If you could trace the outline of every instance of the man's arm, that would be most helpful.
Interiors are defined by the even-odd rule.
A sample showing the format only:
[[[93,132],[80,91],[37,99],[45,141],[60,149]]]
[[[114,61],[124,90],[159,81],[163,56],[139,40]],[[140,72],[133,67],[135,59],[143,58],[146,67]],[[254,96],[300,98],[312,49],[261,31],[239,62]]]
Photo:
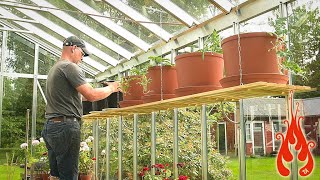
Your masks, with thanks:
[[[108,83],[108,86],[99,88],[94,88],[88,83],[86,83],[77,87],[77,91],[81,93],[84,98],[91,102],[96,101],[103,99],[107,97],[114,92],[118,92],[119,90],[119,83],[117,82],[111,82],[113,83]]]

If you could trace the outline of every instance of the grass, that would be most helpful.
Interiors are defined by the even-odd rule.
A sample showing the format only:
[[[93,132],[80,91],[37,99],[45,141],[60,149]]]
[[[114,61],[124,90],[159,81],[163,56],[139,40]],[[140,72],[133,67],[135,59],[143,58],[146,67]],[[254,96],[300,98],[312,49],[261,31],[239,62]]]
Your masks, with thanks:
[[[246,170],[247,176],[246,176],[248,180],[263,179],[269,180],[270,179],[275,180],[290,179],[290,177],[283,177],[278,173],[276,165],[276,158],[274,157],[260,157],[252,158],[248,157],[250,158],[246,158]],[[320,175],[320,169],[318,165],[320,164],[320,156],[315,156],[314,161],[315,159],[315,163],[312,174],[307,177],[300,177],[299,175],[299,179],[308,180],[310,180],[319,179]],[[233,171],[233,175],[234,179],[239,179],[239,163],[238,158],[230,158],[230,162],[228,167]],[[299,163],[298,169],[302,167],[303,163]]]
[[[21,179],[20,173],[23,173],[24,171],[24,169],[17,166],[13,166],[9,167],[5,165],[0,165],[0,178],[1,180],[5,180],[7,179],[9,180],[9,176],[11,176],[10,180],[16,180]]]

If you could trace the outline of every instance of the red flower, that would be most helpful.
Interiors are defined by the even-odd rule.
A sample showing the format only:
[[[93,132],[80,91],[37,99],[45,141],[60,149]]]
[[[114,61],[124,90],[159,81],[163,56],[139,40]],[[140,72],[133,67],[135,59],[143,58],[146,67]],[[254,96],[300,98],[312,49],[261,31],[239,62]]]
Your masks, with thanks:
[[[157,164],[158,166],[158,168],[163,169],[165,168],[163,164]]]
[[[148,171],[150,169],[148,167],[144,167],[143,170],[144,171]]]
[[[144,176],[144,172],[142,170],[139,174],[139,176],[143,177]]]
[[[169,167],[167,166],[169,166],[168,162],[165,166]]]
[[[156,171],[155,174],[156,175],[160,175],[160,171]]]
[[[180,175],[179,178],[179,180],[187,180],[189,178],[186,176]]]
[[[180,166],[180,168],[184,167],[184,163],[178,163],[177,165],[178,169]]]
[[[91,159],[95,161],[97,159],[94,157]]]

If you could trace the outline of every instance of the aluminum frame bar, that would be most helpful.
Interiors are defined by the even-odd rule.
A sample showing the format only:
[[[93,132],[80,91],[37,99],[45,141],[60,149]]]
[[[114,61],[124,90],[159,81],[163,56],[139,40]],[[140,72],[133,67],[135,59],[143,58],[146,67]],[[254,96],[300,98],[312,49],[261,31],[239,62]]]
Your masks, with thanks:
[[[159,5],[169,13],[176,18],[181,22],[187,26],[190,27],[194,25],[195,24],[199,24],[199,22],[185,11],[174,3],[169,0],[154,0],[154,2],[155,2]]]
[[[136,171],[137,173],[138,171],[138,114],[134,114],[133,131],[133,180],[137,180],[138,179]]]
[[[71,26],[82,32],[88,36],[99,42],[105,46],[129,60],[134,56],[134,54],[125,49],[111,40],[102,35],[75,18],[64,12],[59,10],[48,10],[48,12],[49,12],[65,22]],[[52,8],[57,8],[48,2],[43,0],[30,0],[34,3],[41,6],[44,6]],[[113,60],[110,60],[110,64],[116,64],[119,62],[113,62]]]
[[[37,90],[38,72],[38,68],[39,62],[38,64],[39,54],[39,44],[35,44],[34,49],[34,71],[33,86],[33,90],[32,107],[32,125],[31,138],[32,140],[36,139],[36,131],[37,107]]]
[[[90,15],[89,16],[97,21],[112,31],[135,45],[139,48],[146,52],[147,51],[151,48],[151,45],[147,43],[121,26],[120,26],[113,21],[109,19],[101,17]],[[79,10],[85,13],[92,14],[99,14],[100,16],[100,13],[85,3],[81,1],[77,0],[64,0]]]
[[[202,105],[201,114],[201,161],[202,169],[201,167],[202,173],[202,180],[207,180],[208,178],[208,154],[207,137],[207,125],[206,108],[206,104]]]
[[[9,20],[17,21],[21,22],[25,22],[38,24],[39,22],[32,20],[20,18],[13,18],[2,16],[0,16],[0,19]]]
[[[225,13],[229,13],[232,9],[234,6],[234,4],[233,4],[227,0],[209,0],[210,4],[211,3],[219,9]]]
[[[155,24],[151,24],[152,22],[147,18],[142,15],[129,6],[124,3],[120,1],[110,0],[103,0],[107,3],[113,7],[126,15],[130,18],[136,21],[140,21],[149,22],[151,23],[145,23],[139,22],[139,24],[143,26],[165,41],[168,42],[172,37],[172,35],[159,26]]]
[[[2,44],[1,57],[0,62],[1,60],[0,69],[0,73],[3,73],[5,69],[4,63],[5,65],[5,60],[7,57],[7,41],[8,33],[7,31],[3,31],[2,34],[2,40],[1,38]],[[2,147],[1,137],[2,135],[2,131],[3,109],[2,110],[3,105],[3,101],[4,83],[4,77],[2,74],[0,77],[0,147]]]
[[[24,30],[16,29],[4,28],[0,27],[1,32],[2,31],[6,31],[17,32],[31,34],[35,34],[33,32]]]

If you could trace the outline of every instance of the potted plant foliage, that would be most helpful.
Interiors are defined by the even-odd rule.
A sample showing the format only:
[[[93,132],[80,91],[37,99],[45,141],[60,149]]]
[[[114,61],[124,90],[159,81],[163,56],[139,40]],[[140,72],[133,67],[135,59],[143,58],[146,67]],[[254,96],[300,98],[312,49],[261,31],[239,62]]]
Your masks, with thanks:
[[[221,89],[220,80],[223,76],[223,66],[224,66],[221,46],[220,45],[220,37],[218,33],[214,30],[212,34],[208,36],[204,43],[204,48],[198,52],[187,53],[176,56],[175,60],[176,64],[177,74],[178,87],[175,91],[176,96],[183,96],[202,92],[219,89]]]
[[[146,70],[146,68],[145,67],[137,68],[139,67],[135,67],[130,70],[130,76],[122,77],[120,83],[123,94],[123,99],[124,100],[120,101],[120,107],[126,107],[141,104],[143,103],[142,99],[141,99],[143,95],[143,87],[142,85],[145,80],[142,75],[145,74]]]
[[[164,58],[160,56],[150,56],[148,59],[150,60],[150,64],[151,64],[148,68],[146,75],[143,78],[145,79],[143,85],[146,89],[145,93],[142,99],[144,103],[152,102],[176,97],[175,96],[174,91],[177,87],[177,80],[176,69],[173,65],[169,59]]]
[[[231,36],[222,41],[222,46],[224,54],[225,66],[225,71],[226,77],[220,81],[223,87],[227,87],[240,85],[240,78],[243,84],[260,81],[283,84],[289,83],[287,73],[288,70],[294,74],[301,75],[303,76],[304,72],[298,64],[290,60],[292,56],[292,54],[290,50],[286,48],[288,41],[287,37],[288,33],[288,30],[286,26],[286,18],[278,18],[269,23],[275,28],[275,32],[271,33],[267,32],[254,32]]]
[[[91,154],[92,149],[92,145],[93,137],[91,136],[89,136],[86,140],[80,143],[80,147],[79,164],[79,179],[82,180],[91,180],[93,172],[93,168],[95,160],[96,160]]]

